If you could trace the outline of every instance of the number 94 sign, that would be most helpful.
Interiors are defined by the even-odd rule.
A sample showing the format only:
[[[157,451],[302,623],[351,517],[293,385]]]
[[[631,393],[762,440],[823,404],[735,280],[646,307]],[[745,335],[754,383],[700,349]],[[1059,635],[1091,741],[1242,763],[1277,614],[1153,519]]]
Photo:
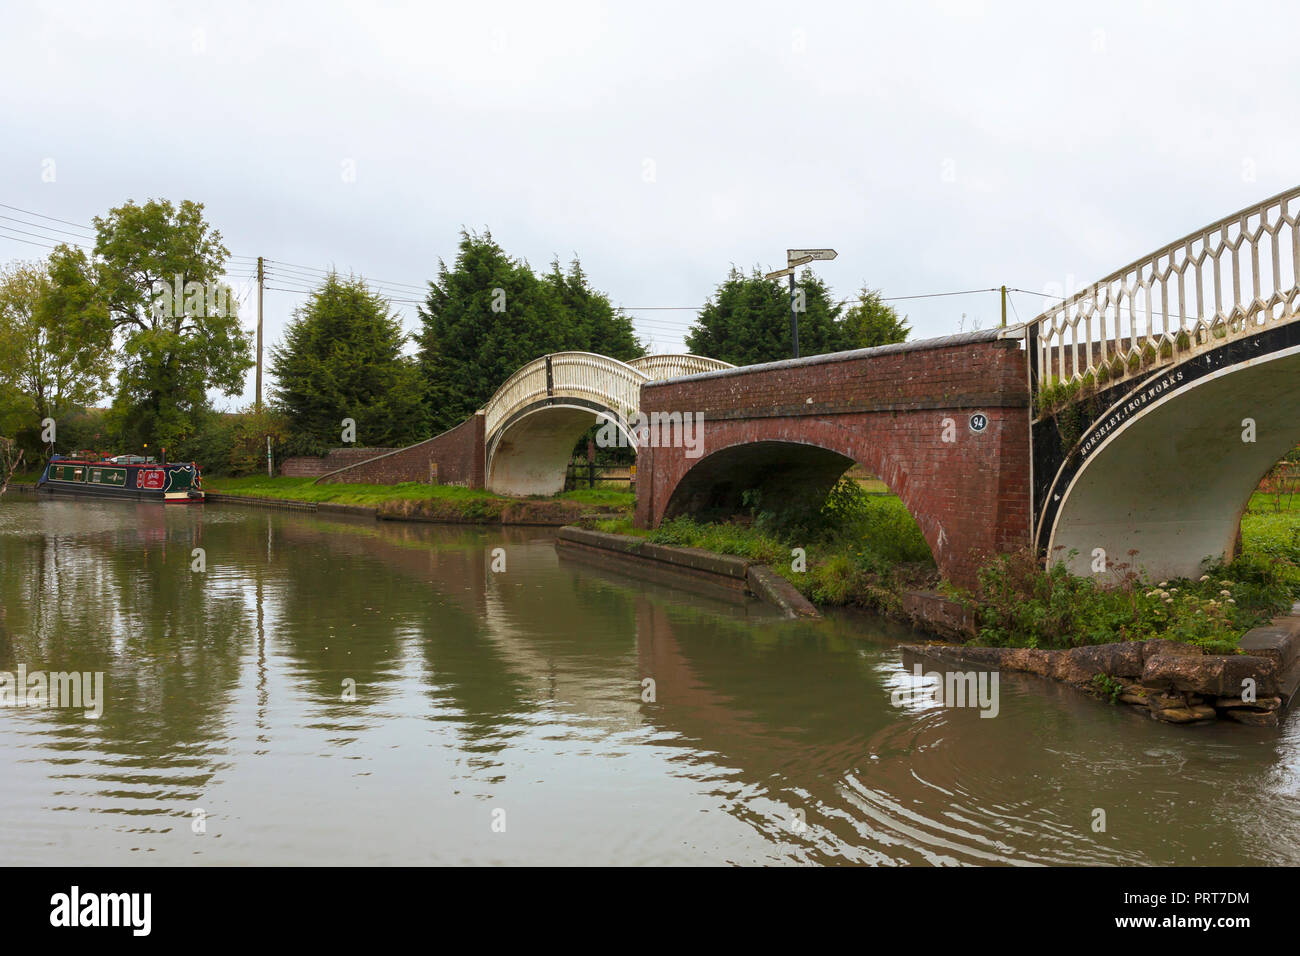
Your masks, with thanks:
[[[969,419],[969,427],[972,432],[977,434],[985,431],[989,423],[987,416],[983,413],[977,413],[971,415]]]

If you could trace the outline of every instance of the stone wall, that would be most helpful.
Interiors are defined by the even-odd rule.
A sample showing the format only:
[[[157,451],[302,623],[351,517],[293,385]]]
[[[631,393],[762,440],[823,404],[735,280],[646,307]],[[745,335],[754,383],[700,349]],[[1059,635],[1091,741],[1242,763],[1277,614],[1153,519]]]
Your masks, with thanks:
[[[1277,726],[1282,710],[1292,702],[1300,686],[1300,614],[1292,613],[1242,635],[1239,654],[1207,654],[1194,645],[1165,640],[1089,645],[1060,650],[935,644],[903,647],[906,653],[953,665],[1030,673],[1071,684],[1149,713],[1152,718],[1175,724],[1197,724],[1224,719],[1257,726]]]

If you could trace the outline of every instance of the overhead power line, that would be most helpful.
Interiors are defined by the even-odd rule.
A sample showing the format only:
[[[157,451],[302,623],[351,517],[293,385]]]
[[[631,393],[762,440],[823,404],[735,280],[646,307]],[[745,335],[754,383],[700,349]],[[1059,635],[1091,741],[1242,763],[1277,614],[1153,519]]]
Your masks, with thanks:
[[[0,215],[0,219],[3,219],[40,229],[45,232],[54,232],[72,236],[80,240],[88,238],[77,233],[52,227],[46,226],[40,223],[33,223],[16,217]]]
[[[1,234],[0,237],[11,241],[23,243],[47,249],[54,249],[56,246],[51,245],[17,237]]]
[[[37,232],[33,232],[16,228],[0,222],[0,228],[5,229],[18,234],[48,241],[53,244],[48,247],[53,248],[61,243],[64,244],[74,245],[80,248],[91,248],[77,242],[71,242]]]
[[[93,234],[95,230],[83,224],[73,222],[65,220],[2,203],[0,203],[0,207],[23,213],[27,215],[60,223],[72,226]]]
[[[0,202],[0,207],[29,216],[72,227],[90,234],[86,236],[0,214],[2,219],[42,231],[31,232],[0,222],[0,238],[51,249],[64,241],[44,233],[53,232],[74,237],[72,244],[87,248],[96,231],[90,226]],[[317,290],[319,280],[342,271],[335,267],[323,268],[264,257],[264,276],[275,278],[277,284],[264,286],[269,290],[293,294],[309,294]],[[394,303],[421,306],[425,299],[415,297],[414,293],[427,293],[429,283],[413,283],[369,277],[357,274],[372,288]],[[882,297],[880,302],[893,302],[1000,292],[998,287],[989,288]],[[699,314],[705,305],[688,306],[616,306],[625,313],[684,311]],[[692,320],[683,325],[632,315],[631,319],[637,324],[676,333],[689,330]],[[240,269],[257,265],[258,257],[232,253],[232,264],[243,264]],[[1058,296],[1008,286],[1008,292],[1019,292],[1061,300]],[[845,305],[861,301],[861,296],[856,295],[834,301],[832,305]]]

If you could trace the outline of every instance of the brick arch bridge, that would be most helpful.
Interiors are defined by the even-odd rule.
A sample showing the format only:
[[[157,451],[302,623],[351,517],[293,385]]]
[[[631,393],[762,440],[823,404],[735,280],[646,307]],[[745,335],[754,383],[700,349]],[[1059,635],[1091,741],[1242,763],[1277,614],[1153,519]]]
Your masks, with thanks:
[[[645,415],[691,412],[703,416],[704,454],[690,458],[691,449],[656,435],[639,453],[636,517],[641,526],[655,526],[666,517],[710,508],[739,510],[743,491],[757,489],[765,502],[806,491],[827,490],[855,461],[877,473],[915,517],[944,576],[969,583],[984,555],[1029,544],[1030,536],[1029,407],[1024,356],[1019,344],[995,330],[713,372],[643,385],[641,407]]]
[[[490,430],[485,412],[439,437],[318,480],[428,480],[430,464],[439,466],[437,479],[518,493],[545,493],[528,462],[565,455],[596,415],[623,416],[634,407],[652,423],[638,438],[637,522],[650,527],[675,514],[742,507],[744,491],[757,488],[765,501],[828,487],[856,461],[876,472],[916,518],[943,575],[958,584],[973,585],[979,565],[990,554],[1033,546],[1041,557],[1065,557],[1073,571],[1090,574],[1100,553],[1106,566],[1128,562],[1159,578],[1197,574],[1204,558],[1231,557],[1241,515],[1261,476],[1300,439],[1300,187],[1234,213],[1133,262],[1020,326],[741,368],[691,368],[663,359],[652,369],[620,368],[605,376],[622,384],[595,397],[577,375],[560,395],[554,388],[558,356],[543,357],[517,374],[533,384],[499,391],[500,410]],[[674,440],[674,426],[691,415],[699,443]],[[563,360],[580,368],[593,356]]]
[[[855,460],[876,471],[915,516],[945,578],[969,585],[984,555],[1032,545],[1043,559],[1064,559],[1075,573],[1112,573],[1121,562],[1161,577],[1197,575],[1205,559],[1231,558],[1248,498],[1270,467],[1300,440],[1300,187],[1233,213],[1133,262],[1022,325],[1000,330],[710,373],[643,385],[642,411],[704,413],[706,453],[694,459],[666,443],[642,451],[636,518],[644,526],[707,508],[738,509],[743,491],[757,487],[765,501],[807,489],[827,488]]]
[[[547,354],[523,365],[502,384],[479,412],[465,422],[433,438],[348,465],[320,476],[316,483],[375,483],[434,482],[488,489],[503,495],[553,495],[563,491],[570,454],[582,435],[596,422],[609,420],[633,448],[642,385],[658,379],[731,368],[728,362],[690,354],[654,354],[621,361],[592,352],[566,352]]]

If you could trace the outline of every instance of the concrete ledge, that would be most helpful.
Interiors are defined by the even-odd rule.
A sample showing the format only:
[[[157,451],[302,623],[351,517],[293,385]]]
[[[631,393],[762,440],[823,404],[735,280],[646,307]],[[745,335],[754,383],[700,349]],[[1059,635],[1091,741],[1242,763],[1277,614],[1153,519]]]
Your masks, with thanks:
[[[1275,619],[1271,624],[1255,628],[1247,632],[1241,639],[1239,646],[1247,654],[1271,658],[1283,669],[1287,668],[1300,657],[1300,614],[1292,613]]]
[[[316,511],[318,507],[317,502],[224,494],[212,492],[205,492],[204,502],[220,504],[241,504],[255,507],[296,511]]]
[[[378,512],[375,507],[327,502],[317,502],[316,507],[317,513],[341,514],[374,519],[378,519]]]
[[[557,533],[560,539],[606,550],[633,555],[682,568],[704,572],[745,582],[750,562],[740,557],[719,554],[702,549],[674,547],[656,544],[637,537],[594,531],[566,525]]]
[[[933,591],[906,591],[902,596],[903,613],[913,625],[951,639],[966,640],[978,634],[974,612],[959,602]]]
[[[790,618],[817,618],[821,616],[815,606],[810,602],[787,580],[768,567],[751,563],[747,572],[747,581],[751,589],[757,596],[778,607]]]
[[[636,554],[646,542],[641,539],[630,536],[595,531],[569,525],[560,528],[557,534],[559,539],[578,543],[611,551]]]
[[[730,590],[750,593],[779,608],[789,617],[821,617],[818,611],[789,583],[769,569],[741,557],[714,553],[703,549],[674,547],[653,543],[637,537],[589,530],[573,526],[565,526],[558,531],[557,547],[578,549],[591,553],[601,553],[686,575],[700,581]]]
[[[705,572],[746,582],[751,561],[735,556],[719,554],[702,549],[668,546],[646,542],[639,553],[644,557],[671,565]]]
[[[645,557],[638,552],[609,550],[572,540],[556,539],[556,552],[561,558],[579,560],[604,570],[644,581],[701,594],[739,604],[752,596],[742,580],[676,565],[671,565]]]

